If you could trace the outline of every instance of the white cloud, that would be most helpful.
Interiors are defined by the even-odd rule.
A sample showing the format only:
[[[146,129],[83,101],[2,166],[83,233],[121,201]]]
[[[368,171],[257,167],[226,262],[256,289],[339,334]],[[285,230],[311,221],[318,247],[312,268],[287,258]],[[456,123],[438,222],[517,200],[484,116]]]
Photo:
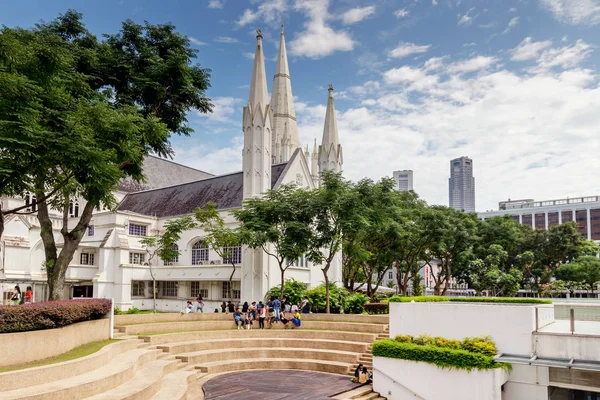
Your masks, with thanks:
[[[518,25],[519,21],[519,17],[513,17],[509,22],[507,27],[502,33],[502,34],[506,34],[511,31],[514,27]]]
[[[208,6],[208,8],[217,9],[222,9],[224,6],[226,2],[226,0],[210,0]]]
[[[245,9],[244,13],[240,16],[236,22],[237,26],[244,26],[254,22],[259,21],[269,24],[276,22],[278,23],[283,20],[285,13],[288,9],[288,5],[287,0],[271,0],[267,1],[263,1],[255,10],[251,9]]]
[[[239,42],[239,40],[235,38],[223,36],[219,36],[214,39],[215,42],[222,43],[230,44]]]
[[[248,59],[253,60],[254,60],[255,54],[251,52],[243,52],[243,56]]]
[[[193,37],[188,37],[189,42],[197,46],[201,46],[206,45],[206,43],[199,40]]]
[[[470,8],[465,14],[461,16],[459,13],[459,19],[457,25],[460,26],[469,26],[477,16],[472,16],[471,13],[476,9],[474,8]]]
[[[354,8],[347,11],[342,14],[341,18],[344,24],[349,25],[359,22],[367,18],[375,13],[375,6],[369,6],[365,7],[359,8]]]
[[[466,47],[472,47],[476,46],[476,43],[475,42],[471,42],[469,43],[465,43],[461,46]]]
[[[449,65],[448,70],[449,73],[469,73],[488,68],[499,61],[496,57],[486,56],[477,56],[470,59],[456,62]]]
[[[229,118],[237,111],[241,111],[241,107],[245,101],[239,98],[229,97],[217,97],[211,100],[214,105],[213,111],[212,113],[204,114],[198,113],[200,117],[208,119],[209,121],[218,122],[234,122]]]
[[[565,69],[576,67],[590,55],[592,51],[592,47],[581,39],[578,39],[574,45],[557,48],[549,49],[543,52],[538,60],[538,65],[539,69],[544,70],[550,69],[556,67]]]
[[[297,56],[304,56],[316,59],[330,55],[337,51],[351,51],[354,47],[355,43],[347,32],[343,31],[336,31],[327,25],[326,21],[328,14],[329,0],[296,0],[295,9],[304,13],[307,15],[307,20],[304,24],[306,30],[295,35],[295,39],[290,42],[290,54]]]
[[[492,28],[496,26],[496,23],[494,22],[489,22],[491,23],[484,24],[480,24],[479,27],[485,29],[487,29]]]
[[[552,41],[544,41],[534,42],[531,37],[526,37],[518,46],[511,50],[512,55],[510,60],[517,61],[524,61],[538,58],[539,54],[544,50],[552,45]]]
[[[393,58],[400,58],[408,56],[412,54],[418,54],[427,52],[432,45],[419,45],[412,43],[401,43],[399,46],[392,50],[388,53],[388,57]]]
[[[437,6],[438,5],[438,1],[436,0],[432,0],[432,4],[433,6]]]
[[[508,11],[512,13],[518,12],[517,11],[517,9],[513,7],[508,10]]]
[[[432,57],[425,62],[424,65],[425,70],[431,71],[434,70],[438,70],[443,67],[444,63],[444,60],[448,57]]]
[[[408,16],[409,12],[404,8],[400,9],[399,9],[393,13],[398,18],[403,18],[407,16]]]
[[[541,5],[548,9],[559,21],[575,25],[594,25],[600,23],[600,0],[539,0]]]

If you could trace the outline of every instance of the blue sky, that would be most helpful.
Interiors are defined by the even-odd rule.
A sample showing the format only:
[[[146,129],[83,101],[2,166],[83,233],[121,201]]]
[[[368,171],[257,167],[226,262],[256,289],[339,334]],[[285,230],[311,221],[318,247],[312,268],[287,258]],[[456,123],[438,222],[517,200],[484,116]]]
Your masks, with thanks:
[[[449,160],[465,155],[474,159],[477,210],[495,209],[499,200],[522,198],[547,199],[600,194],[599,162],[600,90],[598,84],[600,0],[262,0],[209,0],[187,1],[130,0],[78,1],[74,0],[14,1],[0,0],[0,24],[29,27],[40,20],[50,20],[70,8],[82,12],[88,28],[96,34],[117,32],[123,19],[173,24],[195,44],[200,64],[213,70],[210,95],[217,107],[211,116],[189,115],[195,133],[192,138],[175,138],[176,161],[218,174],[241,169],[241,110],[247,98],[257,26],[264,30],[267,74],[273,75],[281,22],[285,27],[301,144],[321,138],[328,83],[334,83],[340,140],[344,149],[344,173],[354,181],[366,176],[377,179],[397,169],[414,169],[415,190],[431,204],[448,204]]]

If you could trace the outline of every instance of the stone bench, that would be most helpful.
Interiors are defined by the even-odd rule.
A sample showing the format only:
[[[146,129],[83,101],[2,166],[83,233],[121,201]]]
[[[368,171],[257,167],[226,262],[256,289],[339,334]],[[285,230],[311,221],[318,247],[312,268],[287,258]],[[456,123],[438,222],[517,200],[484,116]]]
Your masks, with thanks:
[[[207,363],[219,361],[234,361],[238,359],[245,358],[270,359],[271,358],[287,358],[299,360],[310,359],[314,360],[335,361],[349,365],[357,362],[360,353],[321,349],[298,349],[283,347],[265,348],[257,347],[249,349],[238,349],[234,347],[223,349],[197,351],[176,356],[176,358],[188,363],[193,364]]]

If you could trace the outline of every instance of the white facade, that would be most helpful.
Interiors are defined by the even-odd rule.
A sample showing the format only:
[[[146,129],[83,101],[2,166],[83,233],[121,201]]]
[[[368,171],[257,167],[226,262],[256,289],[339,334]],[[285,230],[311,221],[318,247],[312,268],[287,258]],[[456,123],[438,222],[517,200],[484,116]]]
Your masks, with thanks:
[[[490,335],[495,342],[498,350],[497,361],[512,363],[512,368],[507,375],[502,370],[486,371],[472,371],[441,369],[431,364],[379,357],[374,357],[374,390],[392,400],[442,398],[446,399],[565,400],[571,398],[573,390],[600,394],[600,322],[586,321],[574,321],[574,333],[570,328],[570,320],[554,320],[554,305],[539,304],[433,303],[390,303],[390,338],[400,334],[440,336],[450,339]]]
[[[393,178],[396,185],[396,190],[401,191],[409,191],[413,190],[413,170],[399,170],[397,171],[393,171]]]
[[[241,206],[243,199],[259,196],[284,184],[292,184],[309,189],[315,188],[314,154],[311,158],[298,148],[291,148],[283,163],[272,163],[274,120],[273,104],[280,108],[280,100],[269,99],[261,35],[259,30],[248,103],[243,110],[244,145],[242,161],[243,171],[217,176],[152,157],[144,165],[144,172],[151,184],[145,185],[125,180],[114,195],[119,203],[115,211],[98,211],[93,215],[87,235],[83,239],[67,271],[67,283],[64,296],[113,298],[117,307],[126,310],[131,307],[153,309],[152,288],[153,276],[157,283],[157,309],[167,311],[177,311],[182,309],[186,301],[201,295],[205,299],[206,311],[212,311],[227,299],[228,280],[234,267],[202,244],[203,230],[195,229],[184,232],[178,243],[179,258],[167,265],[141,246],[140,238],[163,232],[165,222],[189,214],[210,201],[215,202],[227,225],[232,227],[237,224],[230,211]],[[34,288],[34,302],[47,299],[46,276],[43,265],[45,259],[38,220],[35,214],[8,216],[0,249],[0,294],[6,302],[16,284],[24,291],[28,285]],[[275,260],[261,252],[241,247],[232,253],[236,263],[232,288],[235,301],[261,301],[267,290],[280,283],[281,275]],[[299,259],[286,272],[286,276],[316,287],[323,279],[320,267]],[[278,99],[284,98],[293,112],[290,78],[279,75],[283,67],[287,71],[287,59],[280,59],[275,80],[286,78],[276,91]],[[337,255],[330,271],[330,281],[341,282],[341,255]],[[59,212],[52,216],[57,243],[60,248],[62,219]],[[3,209],[22,205],[31,199],[1,198]],[[280,55],[286,58],[283,33]],[[68,221],[72,228],[78,220],[75,215]],[[293,142],[293,135],[288,124],[288,137]]]
[[[571,198],[552,200],[536,201],[530,200],[524,201],[520,205],[496,211],[478,212],[478,218],[482,219],[486,219],[498,216],[510,215],[516,221],[520,223],[529,225],[534,229],[547,229],[551,226],[573,221],[579,225],[579,229],[582,236],[590,240],[600,242],[600,196],[589,196],[585,197]]]
[[[473,176],[473,161],[467,157],[461,157],[450,161],[450,167],[449,190],[449,206],[452,208],[469,212],[475,212],[475,180]]]

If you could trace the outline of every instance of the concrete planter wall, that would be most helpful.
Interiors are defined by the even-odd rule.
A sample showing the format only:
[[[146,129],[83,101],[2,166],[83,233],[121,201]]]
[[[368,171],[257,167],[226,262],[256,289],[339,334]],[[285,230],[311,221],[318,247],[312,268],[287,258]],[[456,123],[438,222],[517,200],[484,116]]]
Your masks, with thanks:
[[[0,367],[34,361],[56,356],[69,351],[74,348],[88,343],[108,339],[110,335],[110,318],[96,320],[77,323],[61,328],[24,332],[0,334]]]
[[[507,381],[507,374],[503,369],[480,370],[471,371],[451,369],[442,369],[432,364],[426,363],[380,357],[374,357],[373,369],[374,377],[374,390],[389,400],[422,399],[428,400],[433,399],[456,400],[473,399],[502,400],[501,386]]]
[[[422,303],[390,303],[390,337],[400,334],[408,334],[416,336],[423,334],[455,339],[462,339],[467,337],[491,335],[500,353],[527,355],[532,355],[532,336],[536,326],[536,319],[535,308],[538,307],[538,328],[554,322],[553,305],[521,305],[488,303],[476,303],[424,302]]]

